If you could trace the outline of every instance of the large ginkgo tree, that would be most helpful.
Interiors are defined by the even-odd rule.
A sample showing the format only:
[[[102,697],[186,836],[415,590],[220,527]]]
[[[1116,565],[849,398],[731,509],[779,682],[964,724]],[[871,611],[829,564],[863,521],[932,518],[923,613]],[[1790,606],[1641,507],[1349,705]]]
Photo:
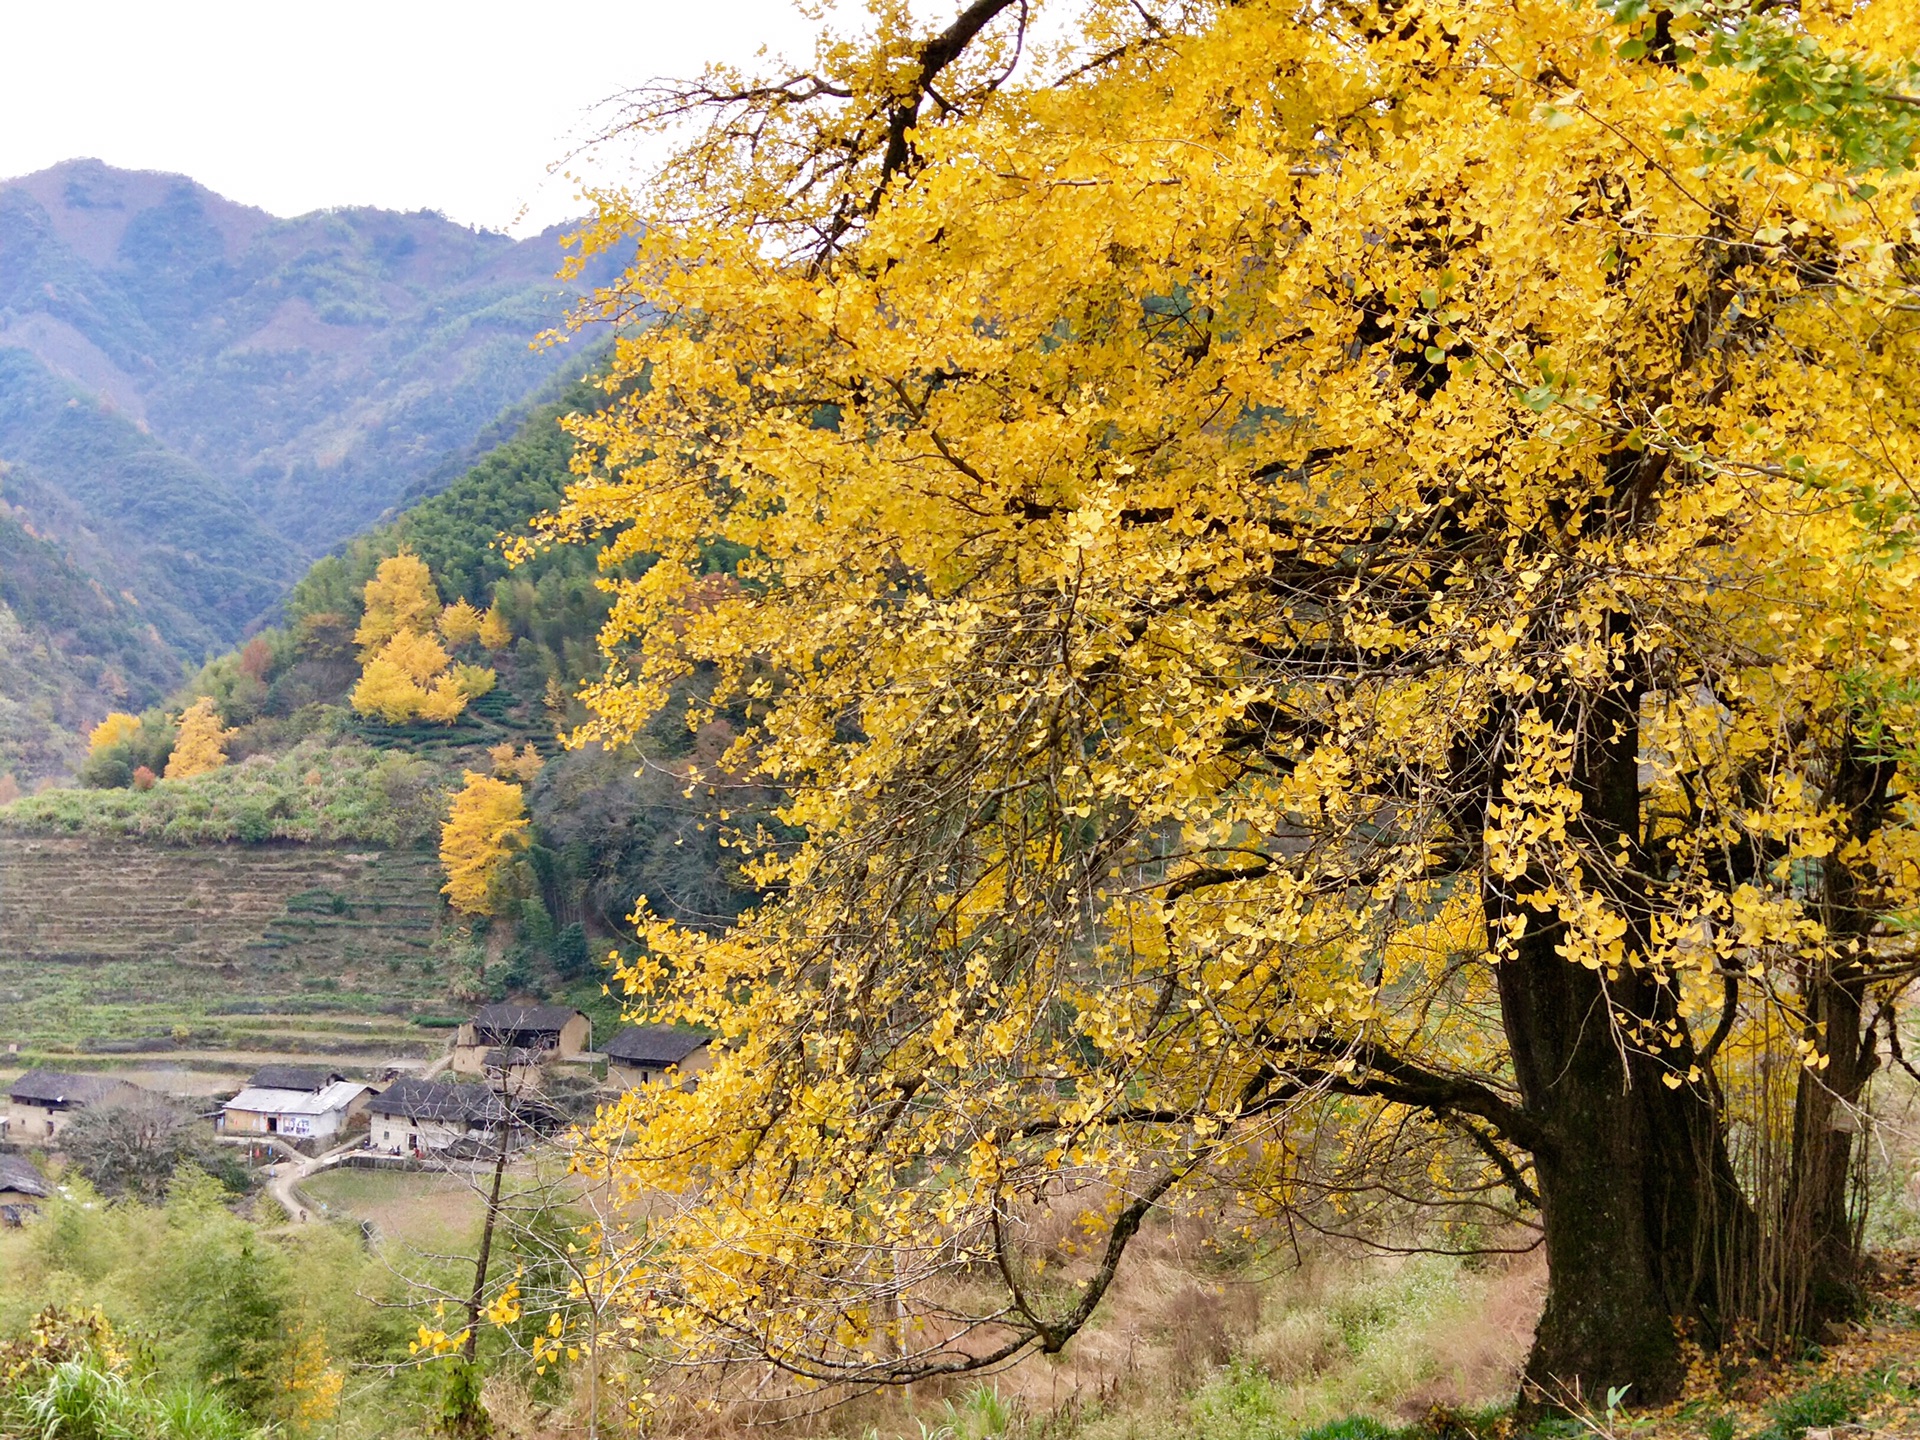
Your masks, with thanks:
[[[1859,1302],[1855,1178],[1870,1075],[1899,1055],[1898,1001],[1915,970],[1909,741],[1915,716],[1920,260],[1911,154],[1920,9],[1894,0],[1793,8],[1520,0],[1041,5],[985,0],[932,22],[879,0],[864,25],[824,35],[811,65],[640,92],[633,124],[674,129],[680,148],[645,190],[604,196],[586,244],[633,257],[587,318],[623,320],[606,410],[576,420],[581,472],[549,534],[652,565],[616,583],[594,733],[629,736],[666,708],[728,712],[741,730],[727,767],[690,778],[724,824],[728,776],[783,788],[782,831],[733,836],[765,901],[722,934],[641,920],[648,949],[626,977],[646,1004],[720,1036],[699,1086],[636,1093],[603,1122],[650,1216],[627,1329],[683,1359],[768,1361],[804,1383],[896,1383],[1058,1350],[1092,1320],[1134,1234],[1199,1186],[1256,1225],[1383,1165],[1398,1204],[1488,1196],[1543,1233],[1551,1284],[1528,1371],[1536,1397],[1673,1391],[1684,1342],[1795,1336]],[[1047,1213],[1079,1215],[1079,1251],[1063,1256]]]

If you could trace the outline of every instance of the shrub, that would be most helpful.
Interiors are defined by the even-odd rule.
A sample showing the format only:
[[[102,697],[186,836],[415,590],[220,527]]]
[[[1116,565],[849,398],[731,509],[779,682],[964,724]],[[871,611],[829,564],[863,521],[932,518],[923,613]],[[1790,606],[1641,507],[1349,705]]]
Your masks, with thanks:
[[[42,1386],[27,1397],[25,1409],[41,1435],[66,1440],[119,1440],[134,1430],[135,1397],[124,1379],[87,1359],[74,1359],[58,1363]]]
[[[552,955],[556,971],[564,979],[573,979],[587,973],[591,967],[591,955],[584,927],[576,921],[564,927],[556,935],[552,949]]]
[[[1755,1440],[1800,1440],[1809,1428],[1829,1428],[1849,1422],[1857,1415],[1862,1398],[1854,1387],[1841,1380],[1836,1379],[1817,1383],[1774,1404],[1768,1412],[1771,1423]]]
[[[444,805],[441,773],[431,762],[381,752],[354,741],[303,740],[279,758],[256,756],[182,780],[172,780],[144,789],[55,789],[16,801],[5,810],[4,823],[23,829],[112,837],[157,838],[172,843],[258,842],[275,838],[309,841],[351,840],[401,846],[429,834]]]
[[[1396,1433],[1392,1428],[1373,1418],[1362,1415],[1346,1417],[1318,1426],[1303,1433],[1298,1440],[1392,1440]]]

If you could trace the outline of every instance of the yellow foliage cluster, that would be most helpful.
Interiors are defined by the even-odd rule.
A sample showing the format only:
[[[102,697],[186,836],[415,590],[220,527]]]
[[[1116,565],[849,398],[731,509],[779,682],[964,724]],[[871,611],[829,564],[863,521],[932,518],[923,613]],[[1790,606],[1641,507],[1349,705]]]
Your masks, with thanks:
[[[225,744],[233,732],[224,726],[211,697],[202,697],[187,708],[180,717],[179,730],[162,778],[171,780],[188,778],[223,766],[227,760]]]
[[[321,1430],[336,1414],[344,1385],[344,1376],[329,1356],[324,1333],[312,1325],[301,1325],[285,1359],[285,1370],[280,1379],[281,1407],[291,1433],[297,1436],[311,1435]]]
[[[364,651],[375,650],[403,630],[422,634],[431,633],[442,614],[439,598],[428,565],[414,553],[405,549],[381,562],[363,592],[363,618],[355,633],[355,642]]]
[[[522,784],[530,784],[544,767],[544,762],[531,742],[527,742],[517,753],[510,741],[501,743],[489,748],[488,753],[495,778],[518,781]]]
[[[113,712],[89,732],[90,751],[96,755],[130,739],[138,733],[141,727],[139,716],[124,712]]]
[[[362,648],[362,675],[350,698],[355,711],[397,724],[416,718],[451,724],[471,700],[492,690],[496,677],[492,670],[468,664],[456,665],[434,634],[436,628],[456,647],[481,635],[484,627],[477,611],[463,600],[442,609],[429,569],[417,556],[406,550],[382,562],[365,589],[365,615],[355,637]]]
[[[478,632],[478,637],[482,645],[489,650],[501,650],[511,645],[513,638],[510,625],[495,603],[485,614]]]
[[[457,649],[478,639],[483,625],[483,615],[463,598],[447,606],[442,612],[438,622],[439,629],[447,644]]]
[[[506,895],[508,862],[526,845],[529,825],[521,786],[468,770],[463,789],[456,794],[441,835],[440,858],[447,877],[443,890],[454,908],[470,915],[498,914]]]
[[[1111,1266],[1038,1299],[1009,1223],[1066,1192],[1089,1197],[1116,1256],[1147,1207],[1203,1177],[1265,1207],[1348,1204],[1303,1155],[1373,1158],[1380,1134],[1435,1147],[1423,1181],[1436,1201],[1550,1189],[1583,1164],[1591,1196],[1629,1159],[1552,1109],[1576,1078],[1674,1133],[1724,1135],[1745,1035],[1839,1035],[1912,976],[1872,956],[1874,926],[1920,900],[1909,798],[1920,689],[1920,332],[1912,171],[1861,179],[1826,152],[1731,145],[1751,119],[1749,73],[1659,60],[1603,11],[1546,0],[1430,0],[1404,9],[1250,3],[1161,13],[1090,3],[1068,54],[1030,63],[1016,44],[1021,5],[940,50],[901,7],[875,5],[875,34],[823,47],[808,85],[683,92],[734,97],[640,201],[608,195],[589,246],[640,251],[590,314],[662,317],[618,343],[607,410],[573,418],[582,475],[551,533],[655,562],[615,589],[588,737],[630,739],[698,674],[713,681],[695,723],[731,706],[754,717],[726,762],[784,786],[789,837],[729,837],[773,899],[723,935],[640,915],[648,948],[623,976],[642,1003],[723,1037],[698,1089],[633,1094],[603,1124],[628,1184],[669,1192],[646,1236],[660,1270],[630,1297],[650,1331],[699,1359],[773,1358],[795,1375],[896,1378],[907,1347],[926,1365],[1058,1343],[1097,1306]],[[1871,0],[1802,17],[1816,41],[1890,63],[1920,46],[1920,11]],[[956,1267],[1005,1280],[965,1343],[896,1324],[917,1287]],[[741,555],[736,586],[709,583],[714,541]],[[950,67],[909,108],[901,96],[933,58]],[[1826,1039],[1809,1038],[1804,1065],[1832,1077]],[[1616,1261],[1596,1282],[1658,1286]]]

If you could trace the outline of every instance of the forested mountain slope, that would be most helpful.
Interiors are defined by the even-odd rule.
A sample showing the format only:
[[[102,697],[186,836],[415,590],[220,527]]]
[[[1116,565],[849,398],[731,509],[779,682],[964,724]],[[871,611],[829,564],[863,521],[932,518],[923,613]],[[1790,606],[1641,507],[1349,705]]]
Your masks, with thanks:
[[[567,347],[535,348],[530,342],[563,314],[571,291],[554,277],[563,257],[555,232],[522,241],[457,225],[435,214],[353,209],[282,219],[228,201],[181,176],[118,171],[94,161],[74,161],[0,186],[0,486],[6,521],[57,550],[21,564],[17,540],[0,577],[0,625],[21,631],[38,662],[0,664],[0,771],[31,780],[74,760],[49,729],[97,720],[103,696],[136,706],[152,703],[182,668],[235,641],[271,609],[306,563],[400,502],[456,475],[486,430],[554,375],[583,364]],[[91,615],[39,591],[59,570],[99,592]]]
[[[595,641],[609,606],[596,554],[586,546],[557,546],[510,566],[500,541],[561,502],[574,450],[561,418],[602,404],[606,393],[584,383],[555,384],[517,427],[449,484],[314,563],[288,593],[277,624],[207,663],[142,716],[137,734],[93,749],[76,788],[55,789],[0,808],[0,850],[49,833],[151,848],[158,874],[172,871],[166,852],[184,846],[278,843],[363,844],[403,851],[432,841],[468,771],[511,778],[523,789],[531,842],[515,872],[513,897],[467,934],[467,920],[453,915],[439,948],[442,978],[460,994],[550,993],[585,983],[581,1004],[599,993],[586,958],[631,931],[625,922],[643,895],[654,910],[697,925],[728,921],[753,895],[722,843],[718,811],[771,824],[770,797],[754,787],[731,785],[723,797],[687,783],[689,762],[711,771],[738,718],[728,714],[690,730],[682,709],[661,718],[635,746],[565,750],[557,737],[586,717],[574,695],[604,664]],[[371,651],[360,638],[370,582],[401,552],[416,556],[430,579],[441,639],[456,661],[485,669],[488,686],[450,720],[385,718],[354,703]],[[226,764],[193,778],[163,779],[178,740],[180,712],[204,697],[225,729]],[[448,622],[462,600],[490,624],[484,640]],[[718,584],[730,557],[717,548],[711,559]],[[109,609],[95,629],[127,620],[122,609]],[[77,614],[92,591],[83,587],[71,599]]]

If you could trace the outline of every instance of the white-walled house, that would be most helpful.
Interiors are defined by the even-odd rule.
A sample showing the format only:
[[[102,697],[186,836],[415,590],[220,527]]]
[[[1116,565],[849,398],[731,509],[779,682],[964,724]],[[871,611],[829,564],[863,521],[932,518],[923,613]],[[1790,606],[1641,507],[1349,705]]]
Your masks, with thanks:
[[[297,1140],[331,1141],[345,1131],[353,1118],[366,1108],[373,1094],[371,1086],[347,1080],[332,1080],[316,1091],[249,1086],[224,1104],[219,1129],[226,1135],[275,1135]]]
[[[370,1149],[387,1154],[418,1156],[445,1151],[466,1141],[477,1145],[489,1140],[503,1125],[507,1113],[502,1102],[487,1085],[451,1083],[404,1076],[375,1097],[368,1104]]]

